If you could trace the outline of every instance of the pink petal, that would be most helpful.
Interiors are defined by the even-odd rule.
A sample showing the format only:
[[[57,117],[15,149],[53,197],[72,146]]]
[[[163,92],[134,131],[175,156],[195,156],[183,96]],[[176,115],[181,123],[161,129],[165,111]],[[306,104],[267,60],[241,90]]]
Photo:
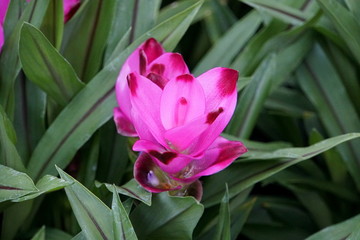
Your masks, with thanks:
[[[177,127],[171,129],[165,132],[164,136],[168,147],[180,153],[187,154],[191,154],[193,153],[192,149],[197,149],[196,141],[203,132],[209,128],[209,124],[206,123],[206,116],[204,115],[184,125]],[[201,153],[197,151],[197,153]]]
[[[139,117],[142,121],[147,126],[149,130],[157,141],[161,144],[165,144],[164,140],[162,135],[164,131],[160,118],[160,109],[159,111],[161,93],[162,93],[161,89],[155,84],[148,79],[142,76],[137,73],[132,73],[128,75],[128,84],[130,91],[130,96],[132,107],[133,114]],[[138,134],[141,135],[142,134],[140,129],[137,129]]]
[[[220,134],[224,129],[232,117],[236,105],[237,97],[236,84],[238,77],[238,72],[234,70],[226,68],[214,68],[203,74],[197,78],[204,90],[206,101],[206,111],[209,115],[209,122],[212,122],[211,126],[200,136],[196,145],[196,149],[192,149],[193,152],[202,152],[206,150]]]
[[[176,151],[180,152],[184,154],[188,154],[194,157],[197,156],[202,155],[209,145],[218,137],[220,133],[211,134],[216,130],[218,129],[213,127],[219,124],[218,119],[222,117],[224,110],[220,107],[218,110],[205,114],[191,121],[184,125],[177,127],[171,129],[165,132],[164,136],[167,143],[168,147]],[[208,136],[211,140],[203,138],[203,135]],[[205,149],[204,141],[206,145],[209,141],[209,144]]]
[[[159,42],[157,42],[157,40],[153,38],[150,38],[142,44],[139,48],[143,49],[146,55],[148,62],[149,63],[150,63],[155,59],[162,55],[165,51]]]
[[[5,18],[7,11],[10,1],[11,0],[1,0],[0,3],[0,25],[2,26],[5,20]]]
[[[115,108],[114,109],[114,121],[116,125],[118,133],[124,136],[135,137],[137,136],[137,134],[132,122],[122,111],[119,107]]]
[[[116,95],[119,106],[125,115],[130,119],[131,113],[131,106],[127,81],[127,76],[132,72],[136,72],[141,74],[141,66],[145,64],[142,68],[146,67],[149,61],[160,56],[164,51],[161,45],[154,39],[150,38],[138,47],[127,59],[123,65],[117,79],[116,86]]]
[[[4,36],[3,27],[4,26],[0,25],[0,52],[1,52],[3,44],[4,44]]]
[[[134,168],[134,176],[138,183],[148,191],[156,193],[166,191],[177,190],[183,187],[171,179],[156,166],[151,157],[151,156],[146,153],[142,153],[138,158],[135,163]]]
[[[238,77],[238,72],[232,69],[226,68],[217,67],[210,70],[197,77],[197,79],[203,87],[206,99],[207,107],[206,111],[209,112],[222,106],[227,102],[232,100],[231,99],[237,95],[236,86],[237,81]]]
[[[188,164],[194,160],[194,159],[186,155],[184,155],[174,152],[166,150],[164,147],[156,143],[149,141],[139,139],[141,140],[136,141],[133,147],[133,151],[140,151],[145,152],[152,156],[152,158],[156,163],[163,171],[171,174],[175,174],[184,169]]]
[[[149,65],[148,69],[148,73],[153,73],[157,74],[161,76],[168,81],[175,78],[175,77],[186,74],[190,74],[188,68],[181,55],[177,53],[164,53],[164,54],[157,58]]]
[[[76,12],[79,8],[81,3],[80,0],[65,0],[63,1],[64,17],[64,22],[67,22]]]
[[[222,137],[218,137],[215,141],[205,153],[204,158],[197,160],[192,163],[193,165],[194,173],[191,177],[185,178],[173,178],[176,180],[186,182],[190,182],[195,180],[202,176],[206,176],[211,175],[220,171],[224,169],[230,165],[236,159],[247,151],[246,147],[240,142],[234,141],[230,141]]]
[[[115,86],[116,96],[119,108],[122,113],[126,118],[130,120],[131,118],[131,110],[132,106],[131,105],[130,94],[126,78],[124,82],[123,80],[120,81],[118,77],[118,81],[117,81]]]
[[[146,125],[146,121],[144,122],[140,114],[136,111],[132,111],[132,123],[138,134],[138,137],[141,139],[147,139],[145,140],[156,142],[156,140],[150,130],[147,124]]]
[[[165,129],[170,129],[179,126],[181,126],[203,115],[205,110],[205,98],[203,90],[201,86],[193,76],[188,74],[184,75],[180,75],[168,83],[165,87],[161,97],[160,108],[161,119]]]

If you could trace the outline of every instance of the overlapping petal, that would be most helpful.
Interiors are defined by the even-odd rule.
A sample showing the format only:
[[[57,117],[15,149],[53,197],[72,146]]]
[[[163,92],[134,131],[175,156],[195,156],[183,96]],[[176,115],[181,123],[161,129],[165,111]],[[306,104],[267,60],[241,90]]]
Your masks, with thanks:
[[[191,182],[203,176],[211,175],[220,171],[224,169],[230,165],[236,159],[247,151],[246,147],[240,142],[236,141],[231,141],[226,139],[222,137],[218,137],[214,142],[207,150],[202,158],[192,162],[192,175],[187,177],[180,176],[178,177],[174,177],[175,180],[186,182]]]
[[[137,181],[147,190],[151,192],[157,193],[165,191],[177,190],[182,188],[183,186],[175,181],[169,178],[167,174],[163,173],[155,163],[149,154],[145,153],[141,153],[135,163],[134,168],[134,176]]]
[[[142,120],[144,122],[146,121],[147,126],[154,137],[160,144],[165,144],[163,137],[164,128],[161,123],[159,106],[160,104],[161,93],[161,89],[155,84],[137,73],[132,73],[128,75],[128,83],[130,91],[132,108]]]
[[[191,75],[181,55],[176,53],[165,53],[160,44],[154,39],[149,39],[131,54],[122,68],[117,81],[116,90],[119,107],[114,110],[114,119],[120,133],[130,135],[133,128],[140,139],[133,145],[133,150],[142,152],[136,162],[134,171],[135,177],[142,186],[150,191],[155,192],[183,189],[191,189],[192,184],[200,177],[213,174],[224,169],[247,150],[241,142],[230,141],[219,136],[230,120],[235,109],[237,97],[236,85],[238,77],[238,71],[226,68],[214,68],[196,78]]]
[[[185,169],[188,164],[195,159],[187,155],[177,153],[173,151],[170,151],[158,144],[151,141],[143,140],[140,139],[134,144],[133,149],[135,151],[145,152],[149,154],[159,167],[166,173],[175,174]]]

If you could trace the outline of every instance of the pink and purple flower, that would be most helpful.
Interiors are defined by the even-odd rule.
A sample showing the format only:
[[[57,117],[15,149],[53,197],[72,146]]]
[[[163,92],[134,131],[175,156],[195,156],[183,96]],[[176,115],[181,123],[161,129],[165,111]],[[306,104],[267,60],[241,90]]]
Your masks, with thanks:
[[[232,69],[219,67],[211,69],[197,77],[191,75],[181,55],[177,53],[165,52],[161,45],[154,39],[149,39],[134,51],[129,57],[121,69],[116,85],[116,91],[119,107],[114,109],[114,119],[119,133],[128,136],[138,136],[139,140],[135,142],[132,150],[142,152],[135,163],[134,172],[135,178],[146,189],[152,192],[178,190],[193,183],[202,176],[211,175],[224,169],[247,150],[241,142],[227,140],[220,135],[232,117],[236,105],[237,97],[236,85],[238,77],[238,72]]]

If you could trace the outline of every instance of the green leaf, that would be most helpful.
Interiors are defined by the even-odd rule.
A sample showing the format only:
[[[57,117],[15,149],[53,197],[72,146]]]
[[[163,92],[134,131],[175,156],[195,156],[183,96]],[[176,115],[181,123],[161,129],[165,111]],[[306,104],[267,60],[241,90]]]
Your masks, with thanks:
[[[124,185],[120,186],[115,186],[116,192],[120,194],[125,195],[143,202],[144,203],[149,206],[151,206],[151,200],[152,194],[139,185],[135,179],[133,179]],[[102,185],[105,185],[108,190],[112,192],[114,191],[113,185],[106,183],[97,183],[98,188]]]
[[[73,237],[71,235],[65,232],[58,229],[52,228],[48,228],[48,226],[45,230],[46,238],[46,240],[69,240]]]
[[[352,103],[340,78],[323,50],[319,45],[315,45],[302,66],[297,70],[296,75],[300,86],[309,99],[314,105],[325,128],[330,136],[334,136],[350,132],[359,132],[360,130],[359,124],[360,119],[356,112]],[[360,188],[360,149],[357,147],[358,141],[354,141],[339,147],[340,152],[346,165],[358,188]]]
[[[65,190],[76,218],[81,228],[87,239],[113,239],[112,219],[112,215],[111,211],[103,202],[87,189],[73,178],[59,168],[57,169],[62,179],[69,182],[73,182],[73,184],[66,187]]]
[[[234,14],[230,9],[227,4],[223,4],[216,0],[209,0],[211,1],[207,1],[207,6],[208,12],[204,17],[205,26],[209,36],[211,42],[216,42],[233,24],[236,20],[236,16]]]
[[[256,198],[254,198],[234,209],[231,209],[231,216],[232,214],[231,222],[231,239],[233,240],[237,239],[237,238],[241,231],[248,218],[253,207],[256,201]]]
[[[117,133],[115,124],[111,120],[100,129],[100,145],[101,161],[98,162],[98,168],[96,173],[96,177],[98,181],[103,182],[113,183],[117,185],[121,183],[125,173],[129,170],[127,167],[129,162],[128,147],[128,141],[129,139]]]
[[[29,200],[37,197],[45,193],[49,193],[50,192],[59,190],[65,187],[70,185],[71,183],[62,179],[49,175],[46,175],[40,179],[36,184],[36,188],[40,191],[37,192],[28,194],[19,198],[13,200],[13,202],[19,202]]]
[[[117,240],[137,240],[137,238],[135,232],[131,223],[129,219],[128,214],[120,200],[119,196],[117,192],[117,188],[114,184],[113,186],[113,190],[112,211],[113,215],[114,231],[114,239]]]
[[[307,240],[311,240],[338,239],[348,239],[347,237],[351,236],[352,233],[356,232],[356,234],[358,234],[360,221],[360,215],[358,215],[345,221],[328,227],[314,234],[307,238],[305,239]],[[354,240],[356,239],[355,237]]]
[[[32,240],[45,240],[45,226],[42,226],[37,232],[31,239]]]
[[[139,239],[154,239],[158,240],[167,239],[192,239],[192,233],[203,212],[203,206],[191,197],[171,197],[165,192],[155,195],[154,195],[151,207],[143,204],[139,205],[131,214],[130,217],[137,235]]]
[[[229,198],[229,193],[227,183],[225,193],[221,201],[217,229],[215,236],[213,239],[230,240],[231,238],[231,222],[230,217]]]
[[[65,167],[78,150],[98,128],[111,118],[116,103],[114,85],[121,65],[129,54],[141,43],[149,37],[154,37],[160,41],[163,41],[163,45],[169,52],[174,48],[179,41],[191,22],[192,19],[201,5],[201,2],[197,2],[189,8],[157,26],[138,39],[125,50],[112,62],[99,73],[70,103],[60,114],[46,132],[35,149],[30,159],[28,167],[29,173],[35,180],[46,174],[55,174],[54,164],[56,164],[60,167]]]
[[[194,4],[194,0],[181,0],[179,1],[173,2],[166,6],[162,8],[161,9],[158,16],[156,20],[157,24],[167,20],[169,18],[183,11]],[[204,3],[196,15],[193,20],[193,23],[199,21],[208,15],[210,10],[209,3],[209,1],[205,1]]]
[[[360,25],[354,15],[352,14],[343,6],[336,0],[317,0],[321,8],[331,20],[333,22],[334,26],[341,36],[345,41],[351,52],[355,57],[360,64]]]
[[[47,11],[42,24],[41,26],[41,30],[46,37],[49,41],[55,48],[59,50],[60,48],[63,34],[64,26],[64,16],[63,1],[61,0],[52,0],[54,1],[50,1]]]
[[[249,5],[258,9],[266,11],[266,12],[275,17],[282,20],[287,23],[289,23],[295,25],[300,25],[304,23],[307,19],[307,17],[304,12],[286,5],[280,2],[281,1],[271,0],[240,0],[243,2]]]
[[[82,81],[87,82],[99,71],[102,63],[102,59],[110,31],[115,11],[115,1],[111,1],[91,0],[82,5],[76,17],[69,22],[65,29],[66,38],[64,39],[63,50],[64,56],[72,65]]]
[[[25,171],[25,168],[23,163],[18,153],[14,144],[16,140],[15,130],[14,129],[11,123],[1,105],[0,106],[0,164],[13,168],[20,171]]]
[[[5,165],[0,165],[0,202],[15,199],[30,193],[38,192],[38,190],[29,176],[22,172],[19,172],[9,167],[3,166]]]
[[[88,239],[83,231],[81,232],[71,239],[72,240],[88,240]]]
[[[236,108],[236,113],[233,117],[228,127],[227,132],[235,133],[243,138],[248,138],[252,131],[255,125],[255,122],[261,110],[266,98],[270,92],[271,85],[273,77],[275,66],[275,56],[273,55],[263,62],[254,75],[252,80],[247,86],[240,97],[239,101]]]
[[[359,13],[360,15],[360,2],[356,0],[345,0],[345,2],[349,9],[353,14],[354,16],[358,16]],[[359,20],[358,18],[357,20]]]
[[[161,2],[160,0],[136,0],[138,1],[133,1],[134,3],[134,7],[129,9],[132,14],[131,29],[130,38],[130,42],[131,42],[139,37],[154,26],[155,22]]]
[[[201,60],[193,72],[196,76],[216,66],[229,67],[232,60],[244,46],[252,35],[253,35],[258,28],[261,22],[261,18],[257,12],[252,11],[237,22],[231,28],[210,50]]]
[[[211,206],[218,203],[221,197],[221,183],[227,182],[229,186],[230,198],[247,188],[279,172],[284,169],[307,159],[309,159],[323,152],[344,142],[360,137],[360,133],[350,133],[331,138],[330,138],[308,147],[298,148],[288,148],[276,150],[272,152],[250,152],[247,156],[249,160],[258,160],[249,162],[245,161],[239,161],[233,164],[225,170],[208,178],[204,183],[204,190],[203,203],[207,206]]]
[[[27,77],[41,88],[61,106],[65,106],[70,100],[84,85],[80,82],[71,66],[58,52],[50,43],[40,31],[30,24],[24,23],[21,33],[19,48],[20,59],[25,73]]]
[[[20,74],[15,84],[15,102],[23,104],[16,104],[15,110],[14,123],[14,127],[16,130],[17,140],[15,145],[22,160],[25,165],[27,165],[30,155],[34,149],[36,145],[42,136],[45,132],[46,128],[45,118],[46,110],[46,94],[38,87],[32,82],[27,80],[24,74]]]
[[[23,12],[20,19],[17,23],[12,32],[9,36],[5,41],[2,50],[0,58],[0,103],[11,118],[14,110],[14,102],[13,89],[15,80],[20,70],[20,62],[18,56],[18,46],[20,35],[20,31],[22,26],[24,22],[28,22],[32,24],[37,27],[40,26],[43,18],[47,9],[49,2],[48,0],[39,0],[35,1],[31,1]]]

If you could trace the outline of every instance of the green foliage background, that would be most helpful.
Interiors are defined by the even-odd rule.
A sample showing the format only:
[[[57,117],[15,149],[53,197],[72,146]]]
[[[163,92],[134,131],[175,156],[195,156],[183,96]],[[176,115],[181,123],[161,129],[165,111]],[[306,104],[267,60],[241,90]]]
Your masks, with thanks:
[[[0,58],[0,207],[1,239],[44,239],[49,240],[66,239],[228,239],[275,240],[360,239],[360,147],[360,120],[360,88],[359,79],[360,49],[360,2],[356,0],[135,0],[83,0],[80,8],[69,22],[63,25],[62,0],[33,0],[28,4],[23,1],[11,1],[4,26],[6,39]],[[240,72],[238,84],[239,96],[237,109],[223,136],[243,141],[250,151],[225,170],[212,176],[202,178],[204,193],[201,203],[190,197],[170,197],[167,193],[151,194],[142,189],[132,178],[132,168],[137,155],[130,150],[133,139],[127,139],[117,134],[112,118],[112,110],[116,105],[114,84],[122,64],[130,53],[141,43],[151,36],[162,42],[166,50],[180,52],[196,76],[209,69],[218,66],[234,68]]]

